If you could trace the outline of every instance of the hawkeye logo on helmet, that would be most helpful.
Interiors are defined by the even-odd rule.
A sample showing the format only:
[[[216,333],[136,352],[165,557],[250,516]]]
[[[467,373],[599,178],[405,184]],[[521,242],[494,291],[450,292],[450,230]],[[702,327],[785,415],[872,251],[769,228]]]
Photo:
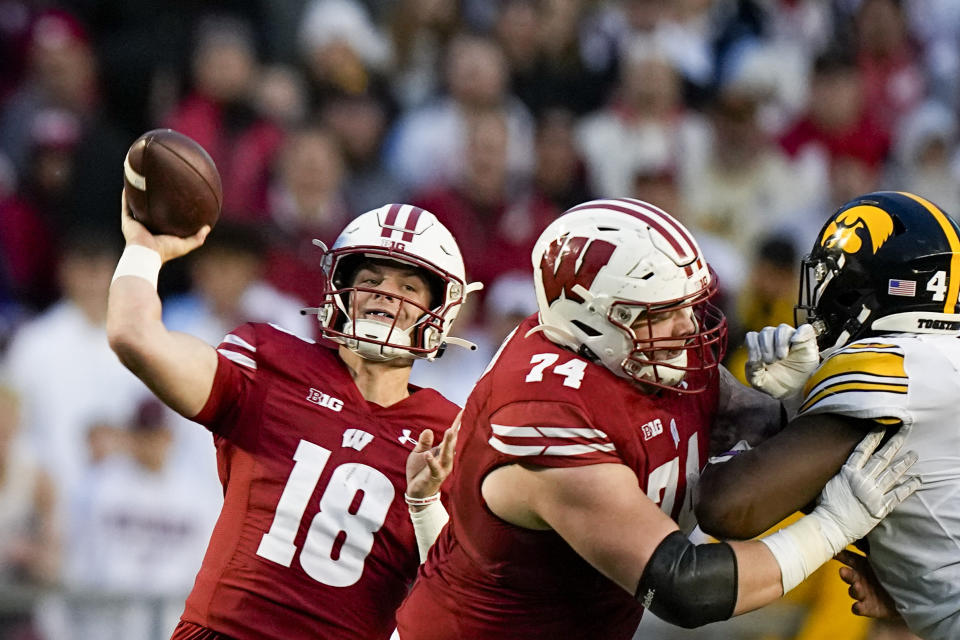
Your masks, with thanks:
[[[826,229],[820,240],[820,245],[826,249],[839,249],[848,254],[856,254],[861,251],[864,241],[869,239],[874,255],[892,234],[893,230],[893,220],[887,212],[878,207],[870,205],[857,205],[839,213]],[[861,230],[866,230],[865,234],[861,235]]]

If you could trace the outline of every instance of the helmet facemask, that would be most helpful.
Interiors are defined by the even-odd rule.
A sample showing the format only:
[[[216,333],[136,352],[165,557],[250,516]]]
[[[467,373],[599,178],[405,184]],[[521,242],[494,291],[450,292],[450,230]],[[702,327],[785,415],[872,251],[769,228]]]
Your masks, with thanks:
[[[318,239],[313,242],[323,251],[322,266],[326,277],[321,305],[303,312],[317,314],[323,336],[341,344],[366,359],[376,361],[418,358],[432,360],[441,355],[448,344],[477,349],[468,341],[447,335],[468,294],[483,288],[481,283],[466,283],[462,256],[454,238],[431,212],[405,204],[390,204],[362,214],[349,223],[330,250]],[[382,263],[415,271],[428,285],[429,300],[425,303],[397,292],[388,292],[376,286],[366,286],[353,280],[357,270],[367,262],[375,264]],[[383,308],[382,320],[359,316],[354,301],[358,295],[377,295],[389,298],[396,312]],[[407,328],[398,325],[402,309],[415,308],[416,320]]]
[[[859,337],[869,326],[875,304],[871,290],[862,288],[856,283],[862,284],[867,281],[851,267],[844,271],[846,260],[844,255],[837,256],[812,254],[801,261],[799,301],[795,308],[795,326],[810,323],[816,331],[818,346],[821,352],[827,352]]]
[[[462,304],[463,287],[454,281],[444,286],[443,279],[432,273],[429,266],[415,263],[408,257],[402,259],[387,252],[351,249],[331,256],[332,288],[328,289],[317,313],[327,337],[346,346],[366,359],[377,361],[385,361],[397,358],[432,358],[440,355],[445,319],[452,309]],[[430,301],[426,304],[395,292],[386,292],[375,287],[359,286],[353,281],[357,271],[371,264],[381,264],[414,269],[428,285]],[[383,321],[358,316],[358,305],[353,303],[359,294],[379,295],[391,301],[386,305],[397,310]],[[416,321],[405,329],[398,326],[404,306],[416,309]]]
[[[708,301],[715,295],[717,288],[714,280],[706,289],[685,299],[650,304],[639,302],[618,301],[611,304],[606,319],[625,333],[631,345],[628,355],[620,364],[623,374],[639,383],[683,393],[698,393],[708,387],[724,354],[726,343],[726,320],[721,311]],[[695,328],[689,335],[640,338],[637,333],[654,336],[656,318],[668,313],[689,313]],[[706,371],[710,374],[699,384],[692,385],[685,381],[687,374],[694,371]]]

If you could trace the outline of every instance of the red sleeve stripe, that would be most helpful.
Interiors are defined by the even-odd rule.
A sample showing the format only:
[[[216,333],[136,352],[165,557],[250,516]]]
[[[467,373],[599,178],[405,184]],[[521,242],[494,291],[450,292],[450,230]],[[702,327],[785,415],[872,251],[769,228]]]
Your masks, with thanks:
[[[604,432],[590,428],[546,427],[526,427],[492,424],[493,435],[488,442],[495,449],[503,453],[516,456],[534,456],[541,455],[572,456],[600,452],[615,451],[615,446]]]
[[[256,354],[257,348],[235,334],[227,334],[222,341],[221,344],[225,344],[234,345],[252,352]]]
[[[233,362],[251,369],[255,370],[257,369],[257,365],[256,361],[249,357],[240,353],[223,348],[220,348],[216,351]]]

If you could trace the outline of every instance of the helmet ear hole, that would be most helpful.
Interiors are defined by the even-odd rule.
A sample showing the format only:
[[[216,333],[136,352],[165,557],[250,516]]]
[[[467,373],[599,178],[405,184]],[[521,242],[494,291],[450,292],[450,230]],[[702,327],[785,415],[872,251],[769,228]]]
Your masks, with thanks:
[[[570,322],[579,329],[585,334],[590,337],[594,338],[599,336],[603,334],[599,331],[579,320],[574,319]]]

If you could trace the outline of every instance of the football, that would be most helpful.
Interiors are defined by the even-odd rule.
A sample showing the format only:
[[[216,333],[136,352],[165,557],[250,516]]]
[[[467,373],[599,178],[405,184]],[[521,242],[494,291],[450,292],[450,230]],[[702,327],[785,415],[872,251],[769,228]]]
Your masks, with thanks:
[[[130,147],[124,161],[124,189],[131,216],[154,234],[168,234],[183,237],[193,235],[204,225],[214,226],[219,218],[222,202],[222,187],[219,173],[212,159],[203,147],[189,137],[170,129],[156,129],[143,134]]]

